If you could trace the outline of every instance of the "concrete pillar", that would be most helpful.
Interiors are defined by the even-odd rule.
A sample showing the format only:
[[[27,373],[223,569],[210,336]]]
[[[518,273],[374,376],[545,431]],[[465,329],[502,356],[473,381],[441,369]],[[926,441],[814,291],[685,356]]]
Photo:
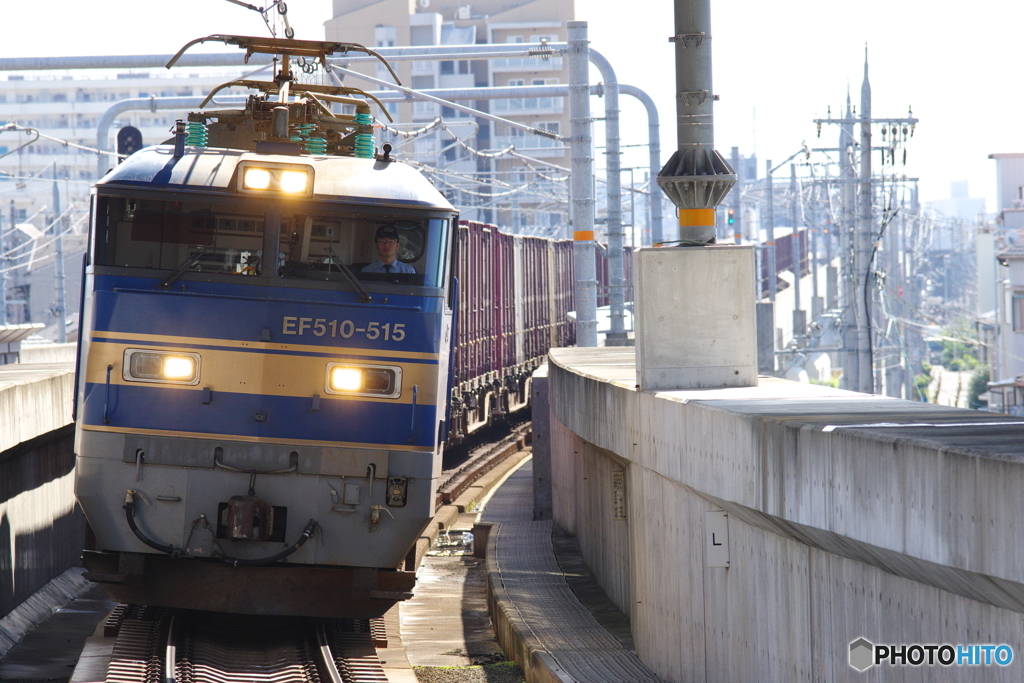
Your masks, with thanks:
[[[67,343],[66,320],[66,284],[63,245],[63,234],[68,223],[67,217],[61,218],[60,195],[58,183],[58,171],[56,161],[53,166],[53,184],[52,188],[54,221],[53,227],[55,260],[55,292],[56,300],[54,308],[57,320],[57,343],[63,344]]]
[[[807,321],[806,320],[806,311],[801,309],[797,309],[792,312],[793,320],[793,336],[802,336],[806,334]]]
[[[594,162],[592,154],[592,126],[590,112],[589,67],[589,42],[587,36],[587,22],[576,21],[567,23],[569,48],[568,55],[571,128],[570,142],[572,175],[571,184],[572,213],[574,248],[576,329],[577,347],[597,347],[596,299],[596,279],[594,257]]]
[[[816,322],[821,316],[825,309],[824,306],[824,298],[819,296],[813,296],[811,300],[811,318],[812,322]]]
[[[838,305],[838,295],[839,289],[838,284],[839,280],[838,275],[838,268],[833,266],[828,266],[826,270],[826,300],[828,309],[835,309]]]
[[[532,378],[531,400],[532,422],[532,435],[531,439],[533,455],[534,513],[533,520],[539,521],[552,519],[551,457],[550,438],[550,412],[548,394],[548,365],[544,364],[534,371]]]
[[[775,375],[775,345],[774,304],[770,302],[756,303],[756,329],[758,368],[758,375]]]
[[[636,356],[638,380],[642,391],[756,386],[758,362],[755,318],[755,300],[750,296],[755,280],[753,246],[719,246],[641,249],[635,252],[636,304]]]
[[[766,210],[763,220],[766,233],[766,243],[768,267],[768,288],[770,301],[774,303],[777,293],[777,276],[776,251],[774,237],[774,198],[772,168],[772,160],[766,160]]]

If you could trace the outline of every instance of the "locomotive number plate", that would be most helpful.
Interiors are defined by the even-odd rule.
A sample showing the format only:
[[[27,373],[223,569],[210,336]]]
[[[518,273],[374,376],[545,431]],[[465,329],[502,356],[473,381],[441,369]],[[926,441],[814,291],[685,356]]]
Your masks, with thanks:
[[[371,341],[381,338],[385,341],[392,341],[401,342],[406,338],[405,323],[388,323],[370,322],[364,327],[358,327],[350,320],[331,320],[315,318],[295,317],[282,317],[282,334],[302,336],[308,333],[317,337],[334,337],[350,338],[357,334],[361,334]]]

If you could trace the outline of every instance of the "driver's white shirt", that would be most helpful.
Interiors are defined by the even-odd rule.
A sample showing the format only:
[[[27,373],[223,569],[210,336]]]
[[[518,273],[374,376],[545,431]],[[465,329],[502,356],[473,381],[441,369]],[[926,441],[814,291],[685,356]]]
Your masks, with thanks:
[[[378,259],[377,261],[362,268],[361,272],[374,273],[393,273],[416,274],[415,268],[408,264],[402,262],[396,259],[390,264],[390,270],[386,269],[385,265],[382,260]]]

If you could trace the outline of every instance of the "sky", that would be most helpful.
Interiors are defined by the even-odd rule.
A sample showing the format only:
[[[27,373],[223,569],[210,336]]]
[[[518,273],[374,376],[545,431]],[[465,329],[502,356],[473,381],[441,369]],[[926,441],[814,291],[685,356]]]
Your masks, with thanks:
[[[837,128],[826,126],[819,141],[812,119],[841,111],[849,88],[857,105],[863,76],[864,50],[868,44],[874,117],[904,117],[910,106],[920,122],[908,149],[907,174],[919,178],[923,201],[948,197],[950,181],[968,180],[971,196],[987,198],[989,211],[996,211],[995,162],[987,158],[990,153],[1024,151],[1024,130],[1015,120],[1024,107],[1024,88],[1014,86],[1020,26],[1024,25],[1024,2],[985,0],[954,4],[946,0],[862,0],[859,4],[807,0],[712,0],[713,88],[720,99],[715,106],[715,147],[726,156],[734,145],[744,154],[757,153],[762,174],[765,158],[780,162],[806,143],[810,146],[836,146]],[[0,57],[172,53],[193,38],[214,33],[268,35],[259,14],[223,0],[177,0],[172,4],[150,0],[37,0],[31,3],[6,0],[2,11],[4,30]],[[663,161],[675,147],[674,100],[673,4],[664,0],[638,0],[628,6],[600,0],[576,0],[576,18],[588,22],[591,45],[611,61],[619,81],[641,88],[655,99],[661,116]],[[323,22],[331,17],[331,0],[288,0],[289,18],[298,38],[323,39]],[[622,97],[622,145],[647,143],[647,122],[641,106],[631,97]],[[646,149],[626,147],[622,167],[646,167]],[[592,102],[593,116],[602,116],[603,100]],[[197,50],[225,51],[224,45],[208,45]],[[268,0],[250,0],[260,6]]]

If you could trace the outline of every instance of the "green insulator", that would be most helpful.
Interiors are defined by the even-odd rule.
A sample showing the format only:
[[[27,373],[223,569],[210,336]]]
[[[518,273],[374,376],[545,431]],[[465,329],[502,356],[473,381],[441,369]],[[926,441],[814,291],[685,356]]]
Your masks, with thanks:
[[[305,142],[304,151],[309,154],[320,155],[325,155],[327,148],[327,142],[324,138],[312,136],[306,139]]]
[[[355,139],[355,157],[360,158],[373,158],[375,153],[374,136],[371,134],[356,134]]]
[[[355,147],[354,151],[357,158],[373,158],[375,154],[374,136],[372,132],[368,133],[363,133],[357,132],[355,136]],[[370,114],[362,113],[357,113],[354,118],[356,124],[361,127],[372,127],[373,123],[373,119]]]
[[[206,147],[208,142],[208,133],[207,126],[202,122],[188,122],[186,128],[186,145],[196,147]]]
[[[292,134],[289,140],[293,143],[303,145],[315,128],[315,124],[303,124],[292,126]]]

